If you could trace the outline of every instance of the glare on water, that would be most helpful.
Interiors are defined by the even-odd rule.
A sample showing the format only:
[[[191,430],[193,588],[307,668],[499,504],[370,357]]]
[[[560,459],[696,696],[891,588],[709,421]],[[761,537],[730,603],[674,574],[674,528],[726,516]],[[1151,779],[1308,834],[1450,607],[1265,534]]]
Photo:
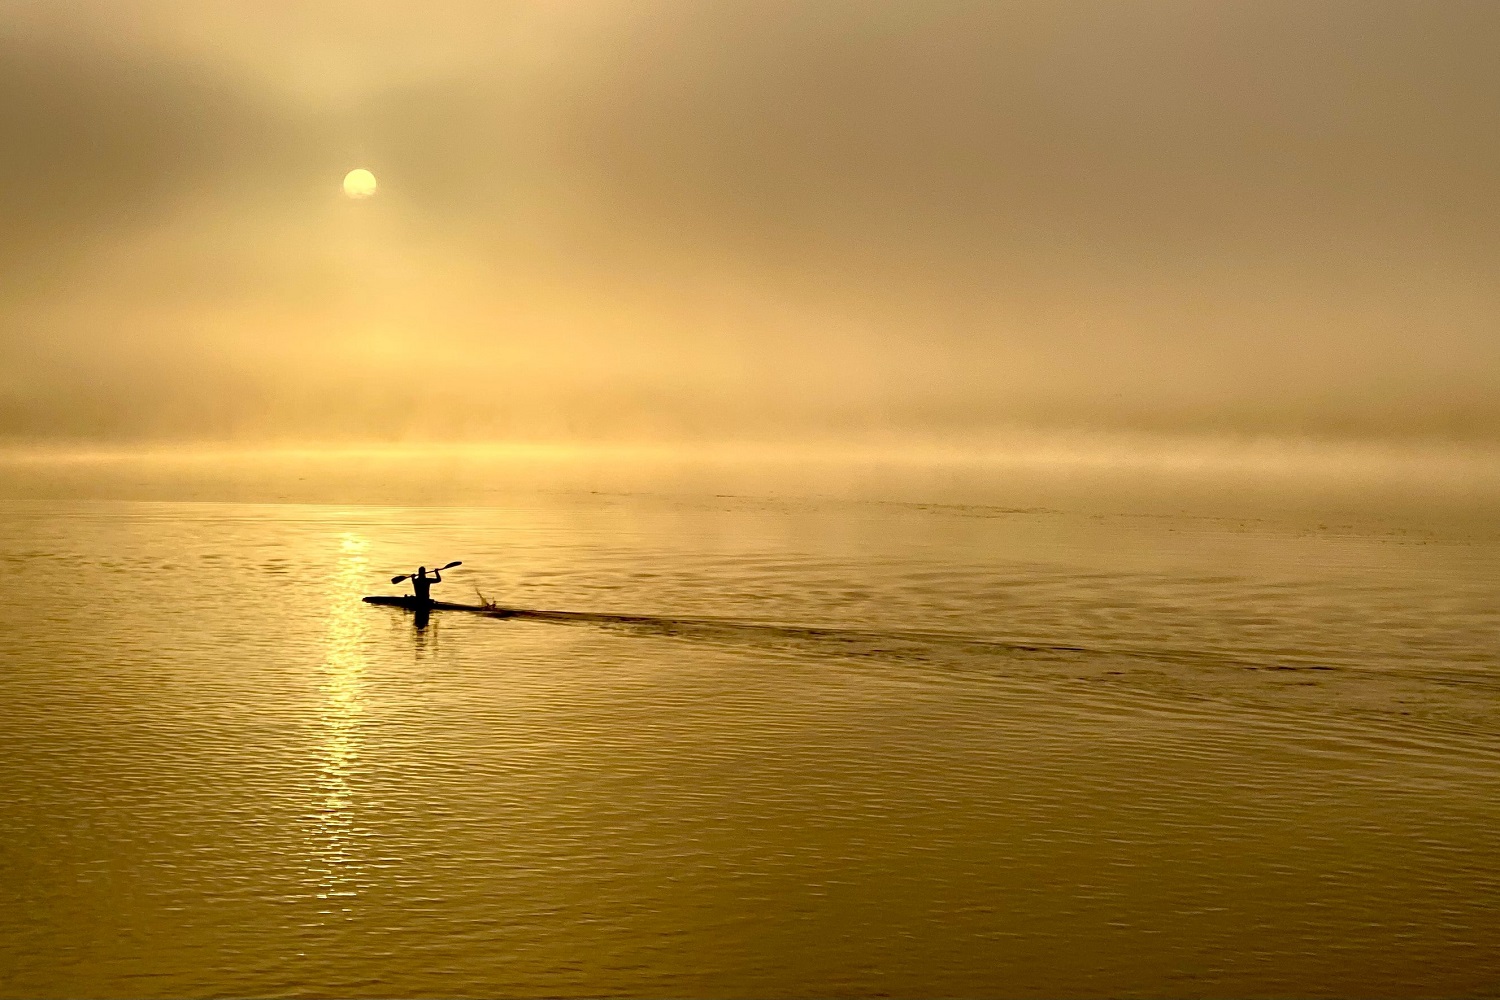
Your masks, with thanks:
[[[343,901],[358,894],[357,885],[362,874],[359,853],[364,833],[357,826],[348,774],[360,766],[360,724],[363,663],[359,640],[362,632],[360,596],[369,586],[370,569],[364,555],[369,542],[353,532],[344,532],[340,541],[340,554],[330,592],[328,645],[322,688],[326,698],[321,717],[325,730],[319,781],[323,795],[321,806],[310,818],[312,822],[313,871],[317,874],[316,895],[331,908],[349,912]]]

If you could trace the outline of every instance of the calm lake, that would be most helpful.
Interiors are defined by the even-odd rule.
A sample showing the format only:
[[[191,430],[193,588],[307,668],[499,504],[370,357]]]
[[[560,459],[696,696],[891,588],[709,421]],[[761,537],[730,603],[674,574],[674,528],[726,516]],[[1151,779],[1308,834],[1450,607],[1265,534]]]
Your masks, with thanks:
[[[1200,474],[865,468],[832,472],[305,455],[222,459],[12,460],[0,467],[0,561],[9,613],[0,640],[0,996],[1462,996],[1500,993],[1500,521],[1491,487],[1260,483]],[[462,558],[434,593],[445,600],[641,615],[636,623],[564,624],[439,613],[421,630],[406,611],[362,604],[363,594],[399,593],[390,576]]]

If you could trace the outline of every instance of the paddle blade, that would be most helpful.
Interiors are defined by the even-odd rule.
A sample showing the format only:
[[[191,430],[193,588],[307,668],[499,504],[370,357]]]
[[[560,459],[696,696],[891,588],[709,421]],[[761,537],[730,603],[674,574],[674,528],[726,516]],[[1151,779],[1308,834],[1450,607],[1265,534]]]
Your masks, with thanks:
[[[398,584],[402,582],[407,579],[407,575],[399,575],[401,576],[396,576],[391,579],[391,584]]]
[[[438,568],[442,570],[462,565],[462,561],[453,561],[446,565]]]

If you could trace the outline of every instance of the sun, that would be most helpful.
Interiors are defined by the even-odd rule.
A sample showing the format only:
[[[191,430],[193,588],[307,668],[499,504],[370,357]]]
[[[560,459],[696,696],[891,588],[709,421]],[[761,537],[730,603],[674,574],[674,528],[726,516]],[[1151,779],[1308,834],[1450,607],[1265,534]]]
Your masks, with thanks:
[[[377,182],[373,172],[363,168],[357,168],[347,173],[343,180],[343,190],[350,199],[365,199],[373,196],[377,190]]]

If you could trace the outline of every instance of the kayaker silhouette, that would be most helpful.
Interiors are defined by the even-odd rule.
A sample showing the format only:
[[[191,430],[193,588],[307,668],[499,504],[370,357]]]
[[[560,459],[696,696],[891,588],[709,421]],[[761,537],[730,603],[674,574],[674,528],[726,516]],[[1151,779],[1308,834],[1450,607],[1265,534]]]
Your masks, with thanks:
[[[432,577],[428,578],[426,567],[420,567],[418,573],[410,577],[415,593],[416,600],[426,603],[430,601],[430,588],[432,584],[442,582],[441,570],[434,570]]]
[[[425,566],[420,567],[416,573],[399,576],[392,578],[392,583],[399,583],[409,578],[414,588],[414,600],[418,605],[431,604],[430,589],[433,584],[442,582],[441,571],[450,568],[461,565],[461,561],[455,561],[430,571],[431,575]]]

